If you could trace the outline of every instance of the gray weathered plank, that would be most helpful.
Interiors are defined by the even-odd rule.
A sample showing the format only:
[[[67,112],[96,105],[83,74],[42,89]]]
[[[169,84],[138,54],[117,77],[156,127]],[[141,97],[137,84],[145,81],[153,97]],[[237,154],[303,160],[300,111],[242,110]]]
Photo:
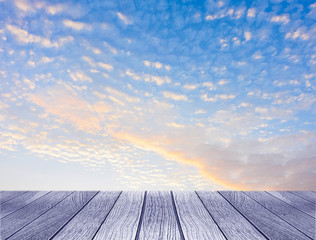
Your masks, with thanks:
[[[46,240],[50,239],[53,235],[77,213],[87,202],[95,196],[97,192],[86,191],[84,192],[75,192],[66,198],[59,204],[50,209],[50,210],[16,233],[9,238],[11,240],[30,240],[28,239],[37,240]]]
[[[300,197],[294,194],[284,191],[269,191],[270,194],[278,198],[292,206],[302,211],[314,218],[315,218],[315,214],[316,208],[315,204]]]
[[[197,192],[197,193],[203,202],[206,208],[212,216],[220,228],[228,239],[240,240],[249,239],[253,240],[258,239],[262,240],[267,239],[245,218],[225,199],[217,192],[202,191]]]
[[[2,218],[16,211],[34,201],[39,198],[48,193],[49,192],[40,191],[34,192],[36,191],[31,191],[24,194],[22,194],[6,202],[1,205],[1,218]]]
[[[309,191],[292,191],[290,192],[305,199],[315,204],[316,200],[316,193]]]
[[[64,240],[65,239],[70,239],[83,240],[92,239],[95,234],[111,210],[113,206],[117,200],[121,192],[99,192],[75,217],[56,234],[53,238],[55,240],[60,239]]]
[[[170,192],[154,191],[150,191],[147,195],[145,209],[139,234],[138,239],[144,240],[145,239],[158,240],[162,239],[167,240],[171,239],[175,240],[179,240],[181,239],[177,224],[176,218],[174,213],[171,196]]]
[[[28,205],[13,213],[3,218],[2,217],[1,235],[4,240],[31,222],[46,212],[64,199],[73,192],[52,192],[34,201]]]
[[[253,199],[267,209],[291,225],[305,234],[311,238],[313,238],[315,234],[315,230],[314,227],[315,219],[304,213],[291,206],[280,200],[265,192],[243,192],[247,195]]]
[[[253,224],[267,237],[270,239],[283,240],[305,240],[310,238],[305,235],[277,216],[262,206],[254,200],[242,192],[230,191],[221,191],[220,194],[226,198],[231,204]]]
[[[209,213],[205,208],[203,204],[195,192],[189,191],[191,192],[177,192],[173,192],[174,199],[184,237],[186,239],[199,239],[203,240],[214,239],[214,240],[218,239],[222,240],[226,239],[223,234],[218,227],[211,217]]]
[[[5,191],[1,193],[0,196],[0,203],[2,204],[22,194],[26,193],[26,191]]]
[[[142,206],[144,198],[144,192],[138,192],[131,191],[127,192],[123,192],[119,198],[108,216],[105,221],[100,228],[93,240],[98,240],[105,239],[109,240],[124,239],[135,239],[137,229],[141,213]]]

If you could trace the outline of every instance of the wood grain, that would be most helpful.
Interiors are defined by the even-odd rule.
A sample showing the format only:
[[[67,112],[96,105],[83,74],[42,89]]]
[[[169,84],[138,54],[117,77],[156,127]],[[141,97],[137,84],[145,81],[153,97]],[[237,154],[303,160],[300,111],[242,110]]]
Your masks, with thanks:
[[[66,240],[70,239],[83,240],[92,239],[95,234],[109,213],[119,196],[121,192],[112,192],[99,192],[79,213],[65,226],[52,238],[55,240],[59,239]]]
[[[34,201],[39,198],[48,193],[48,192],[41,191],[35,192],[36,191],[31,191],[24,194],[22,194],[6,202],[1,205],[1,218],[2,218],[16,211]]]
[[[100,228],[93,240],[98,240],[105,239],[109,240],[124,239],[135,239],[137,229],[142,207],[143,202],[144,198],[144,192],[128,191],[130,192],[123,192],[116,203],[108,216]]]
[[[4,240],[40,216],[59,203],[73,192],[51,192],[36,200],[17,211],[3,218],[2,217],[1,235]]]
[[[26,191],[3,191],[2,193],[1,191],[0,198],[0,203],[2,204],[22,194],[26,193]]]
[[[187,192],[173,192],[174,199],[184,237],[186,239],[200,239],[205,240],[209,239],[220,240],[226,239],[221,231],[213,220],[201,201],[197,195],[193,191]]]
[[[248,196],[242,192],[222,191],[219,193],[226,198],[233,206],[265,235],[268,239],[285,240],[305,240],[310,238],[305,235],[265,208]]]
[[[181,239],[177,224],[176,218],[174,213],[171,196],[170,192],[156,191],[150,191],[147,195],[145,209],[141,226],[140,225],[139,239],[143,240],[147,239],[154,240],[162,239],[167,240],[171,239],[174,240],[179,240]]]
[[[218,192],[201,191],[197,193],[203,202],[206,208],[212,216],[220,228],[228,239],[240,240],[249,239],[255,240],[256,239],[265,240],[266,238],[245,218],[232,206],[231,206],[229,202],[221,196]]]
[[[45,240],[49,239],[81,209],[97,192],[84,191],[86,192],[75,192],[66,198],[59,204],[52,208],[47,212],[13,235],[8,239],[12,240],[30,240],[28,239],[37,240]]]
[[[304,213],[276,198],[265,192],[243,192],[247,195],[253,199],[261,205],[270,211],[278,216],[285,221],[311,238],[313,238],[315,234],[314,223],[315,225],[315,219]]]
[[[315,204],[311,203],[311,202],[304,199],[294,194],[289,193],[291,192],[281,191],[269,191],[268,193],[278,198],[292,206],[298,209],[312,217],[315,218],[315,208],[316,208]]]
[[[315,204],[316,200],[316,193],[309,191],[310,192],[306,191],[292,191],[290,192],[305,199]]]

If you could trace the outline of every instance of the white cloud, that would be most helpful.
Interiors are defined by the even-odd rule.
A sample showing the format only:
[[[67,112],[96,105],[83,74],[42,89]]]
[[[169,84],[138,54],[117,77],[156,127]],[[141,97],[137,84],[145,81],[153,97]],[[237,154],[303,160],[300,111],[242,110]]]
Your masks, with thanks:
[[[65,9],[66,6],[62,4],[58,4],[54,5],[50,5],[45,8],[46,12],[51,15],[54,15],[61,12]]]
[[[189,83],[186,84],[182,87],[188,90],[194,90],[195,89],[200,85],[196,84],[187,84]]]
[[[89,76],[85,75],[82,71],[78,71],[73,73],[71,72],[70,71],[70,76],[73,80],[77,82],[77,81],[82,82],[92,82],[92,80]]]
[[[254,8],[249,8],[247,13],[247,17],[255,17],[256,15],[256,9]]]
[[[176,101],[188,101],[188,99],[186,95],[180,94],[175,93],[167,91],[164,91],[163,94],[164,97],[169,98]]]
[[[290,32],[286,34],[285,38],[288,39],[290,38],[294,40],[299,39],[306,41],[307,40],[310,38],[310,35],[306,33],[302,27],[300,28],[299,28],[294,32]]]
[[[204,82],[202,85],[202,86],[210,88],[208,89],[210,90],[216,90],[216,86],[211,82]]]
[[[252,38],[252,36],[251,32],[246,31],[244,34],[245,40],[248,41]]]
[[[32,4],[27,0],[14,0],[14,3],[17,8],[25,12],[34,12],[34,8]]]
[[[153,67],[157,69],[160,69],[164,67],[165,69],[169,71],[171,67],[169,65],[165,65],[158,61],[154,62],[151,62],[147,60],[144,60],[143,63],[146,67]]]
[[[88,30],[88,31],[92,30],[92,26],[89,24],[84,23],[80,22],[76,22],[68,19],[64,19],[63,22],[64,26],[71,28],[78,31],[83,30]]]
[[[218,85],[222,86],[220,85],[225,85],[230,82],[224,79],[220,79],[220,82],[219,80]]]
[[[208,97],[208,95],[207,94],[203,94],[200,98],[206,102],[215,102],[219,100],[230,100],[235,98],[236,96],[232,94],[229,95],[225,94],[217,94],[213,97]]]
[[[282,23],[286,24],[289,23],[290,19],[288,14],[282,14],[284,15],[274,16],[270,19],[272,20],[270,21],[278,23]]]
[[[151,82],[157,84],[159,86],[167,83],[171,83],[171,79],[167,76],[159,76],[147,74],[138,75],[138,74],[131,72],[128,68],[125,73],[128,77],[129,76],[135,80],[142,80],[142,79],[146,82]]]
[[[50,39],[46,38],[36,35],[28,33],[27,31],[13,25],[7,24],[6,29],[13,34],[18,42],[22,44],[27,45],[25,44],[37,43],[44,47],[49,48],[53,47],[58,48],[69,42],[73,41],[73,37],[71,36],[63,37],[59,38],[56,42],[51,42]]]
[[[117,15],[122,22],[127,25],[134,23],[126,16],[119,12],[117,12]]]

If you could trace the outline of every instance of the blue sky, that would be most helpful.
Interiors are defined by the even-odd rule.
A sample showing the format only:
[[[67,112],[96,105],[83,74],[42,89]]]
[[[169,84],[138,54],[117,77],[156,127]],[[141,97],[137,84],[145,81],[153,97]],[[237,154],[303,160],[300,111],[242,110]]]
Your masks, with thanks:
[[[315,189],[316,169],[316,85],[316,4],[312,1],[138,1],[79,1],[1,0],[0,5],[0,175],[1,189],[104,189],[163,189],[188,190],[243,189],[254,190]]]

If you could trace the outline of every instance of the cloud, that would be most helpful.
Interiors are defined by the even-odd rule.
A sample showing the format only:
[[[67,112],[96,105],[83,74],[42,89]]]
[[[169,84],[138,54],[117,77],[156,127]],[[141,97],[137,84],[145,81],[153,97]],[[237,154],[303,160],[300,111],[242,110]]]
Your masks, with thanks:
[[[131,20],[126,16],[119,12],[117,12],[117,15],[120,20],[125,24],[128,25],[133,23],[132,20]]]
[[[141,149],[154,152],[162,156],[166,159],[173,160],[186,165],[190,165],[199,169],[202,174],[225,188],[239,190],[293,190],[297,189],[306,190],[311,190],[315,188],[316,167],[314,163],[316,159],[316,144],[309,141],[316,138],[315,134],[310,133],[294,135],[289,135],[281,137],[276,137],[264,142],[253,140],[240,140],[233,142],[226,146],[215,145],[202,143],[203,136],[200,140],[190,139],[190,146],[187,145],[186,137],[180,137],[187,134],[187,128],[178,128],[180,131],[178,136],[166,135],[151,137],[147,136],[141,136],[122,131],[116,133],[112,136],[128,142]],[[293,152],[299,145],[301,150]]]
[[[14,0],[14,3],[16,7],[25,12],[33,12],[34,10],[33,5],[27,0]]]
[[[183,88],[189,90],[193,90],[195,89],[200,85],[196,84],[188,84],[188,83],[184,85]]]
[[[165,65],[158,61],[156,62],[151,62],[147,60],[144,60],[143,63],[146,67],[153,67],[157,69],[165,68],[168,71],[170,71],[171,67],[169,65]]]
[[[112,71],[114,69],[112,65],[101,62],[95,62],[92,58],[87,56],[84,56],[81,58],[91,66],[94,67],[98,66],[108,71]]]
[[[290,19],[288,14],[282,14],[284,15],[274,16],[272,17],[271,20],[273,22],[286,24],[289,23]]]
[[[45,112],[57,117],[61,119],[64,123],[68,123],[81,130],[89,132],[94,132],[102,129],[101,121],[102,117],[98,114],[110,111],[110,107],[106,103],[98,102],[94,104],[89,103],[79,96],[77,92],[69,85],[60,83],[54,86],[39,90],[34,94],[29,94],[27,99],[34,104],[44,108]]]
[[[63,11],[64,9],[65,11],[66,6],[62,4],[57,4],[55,5],[50,5],[45,8],[47,13],[51,15],[55,15]]]
[[[72,81],[78,82],[76,81],[83,82],[92,82],[92,79],[81,71],[76,71],[78,72],[70,72],[70,77],[74,80]]]
[[[286,39],[290,39],[289,38],[293,40],[300,39],[304,41],[308,40],[310,37],[311,36],[307,33],[306,33],[304,28],[302,27],[300,28],[299,28],[294,32],[288,32],[285,37]]]
[[[89,24],[84,23],[76,21],[77,22],[67,19],[63,20],[64,27],[65,26],[71,28],[78,31],[85,30],[91,31],[92,30],[92,26]]]
[[[208,95],[207,94],[203,94],[200,98],[206,102],[215,102],[219,100],[230,100],[235,98],[236,96],[233,94],[228,95],[226,94],[217,94],[213,97],[208,97]]]
[[[132,79],[137,80],[144,80],[145,82],[149,82],[154,83],[159,86],[167,83],[171,83],[171,79],[167,76],[161,76],[146,74],[139,75],[135,73],[131,72],[131,70],[127,69],[125,73],[126,75],[131,77]]]
[[[246,31],[244,34],[245,40],[248,41],[252,38],[252,36],[251,32]]]
[[[175,93],[167,91],[164,91],[163,94],[164,97],[169,98],[176,101],[188,101],[188,99],[186,95],[180,94]]]
[[[44,47],[49,48],[53,47],[58,48],[69,42],[73,41],[73,37],[71,36],[64,37],[60,37],[57,41],[53,42],[50,41],[50,39],[46,38],[36,35],[28,33],[27,31],[13,25],[7,24],[6,29],[14,35],[17,41],[21,44],[25,45],[35,43],[37,43]]]
[[[249,8],[247,12],[247,17],[250,17],[251,18],[256,16],[256,9],[254,8]]]

